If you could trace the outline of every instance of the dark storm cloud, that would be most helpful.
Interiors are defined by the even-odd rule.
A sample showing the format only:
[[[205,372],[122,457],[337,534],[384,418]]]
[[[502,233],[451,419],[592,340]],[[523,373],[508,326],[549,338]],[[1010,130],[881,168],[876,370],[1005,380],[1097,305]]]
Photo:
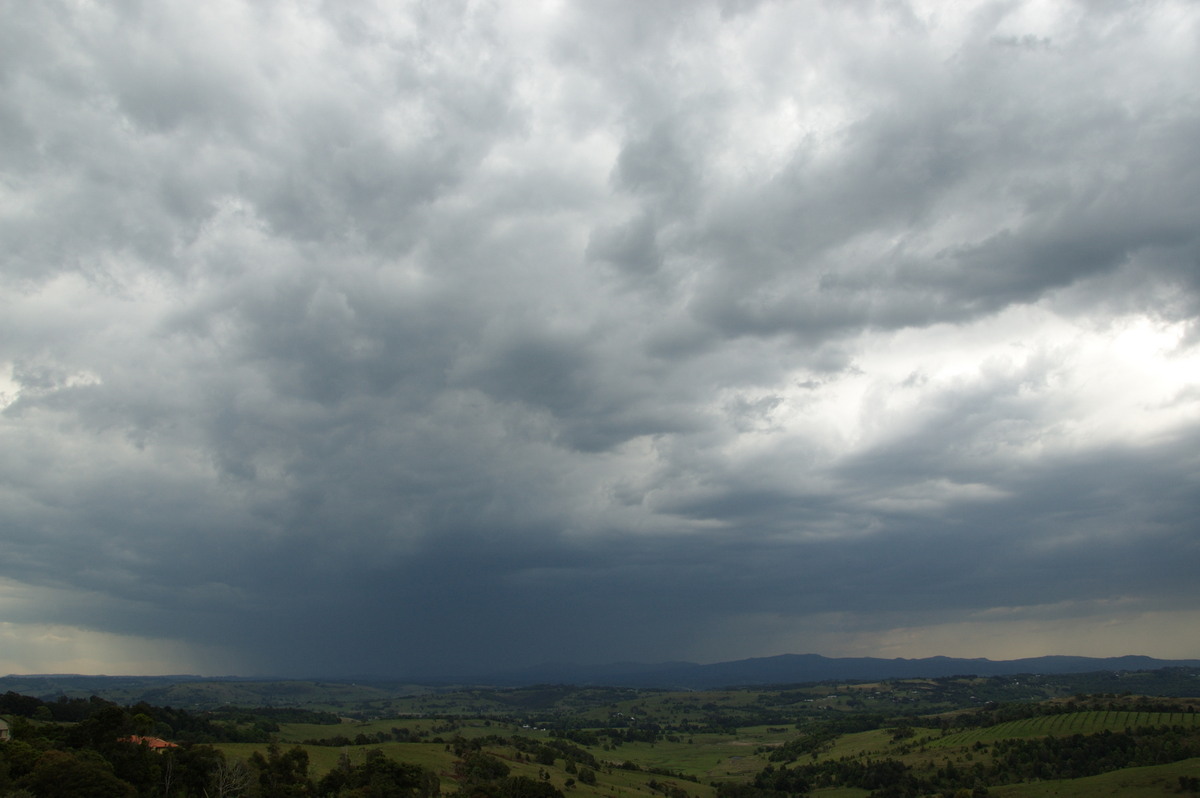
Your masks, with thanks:
[[[1194,612],[1198,288],[1197,13],[1188,5],[801,8],[777,3],[544,7],[504,4],[258,6],[223,4],[39,4],[0,31],[0,233],[5,239],[0,300],[0,623],[23,654],[7,661],[138,670],[104,634],[163,646],[162,667],[282,672],[468,672],[472,663],[733,657],[825,646],[823,653],[882,653],[895,629],[914,640],[897,654],[1029,652],[1016,640],[984,650],[937,651],[939,629],[981,622],[964,647],[989,640],[988,623],[1034,635],[1064,618],[1085,629],[1136,616],[1151,630]],[[1121,639],[1098,633],[1091,651],[1039,653],[1125,653]],[[83,652],[71,660],[43,641],[49,627]],[[1162,636],[1147,653],[1196,656]]]

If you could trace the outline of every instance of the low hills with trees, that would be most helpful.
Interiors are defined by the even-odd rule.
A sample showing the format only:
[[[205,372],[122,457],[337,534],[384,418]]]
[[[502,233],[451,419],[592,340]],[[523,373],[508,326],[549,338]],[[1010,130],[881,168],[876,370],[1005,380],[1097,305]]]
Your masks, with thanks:
[[[548,684],[659,689],[696,690],[833,681],[865,681],[946,677],[958,675],[986,676],[1112,674],[1146,672],[1174,668],[1200,668],[1200,660],[1164,660],[1143,656],[1100,658],[1054,656],[1009,660],[938,657],[914,659],[832,658],[814,654],[789,654],[706,664],[682,662],[647,663],[615,663],[598,666],[551,664],[498,673],[471,672],[430,674],[421,679],[360,676],[353,678],[298,679],[294,678],[167,676],[8,675],[0,678],[0,690],[34,695],[101,696],[115,701],[200,706],[269,704],[295,706],[335,702],[347,702],[443,691],[464,686],[523,687]]]
[[[1200,795],[1200,667],[1139,671],[830,681],[690,691],[555,684],[410,691],[394,686],[315,682],[235,682],[225,686],[234,694],[272,696],[257,704],[194,707],[10,690],[0,695],[0,711],[11,737],[0,742],[0,796],[11,798],[150,798],[329,796],[517,798],[884,798],[1077,795],[1170,796]],[[141,689],[127,680],[118,690]],[[152,748],[150,738],[173,743]]]

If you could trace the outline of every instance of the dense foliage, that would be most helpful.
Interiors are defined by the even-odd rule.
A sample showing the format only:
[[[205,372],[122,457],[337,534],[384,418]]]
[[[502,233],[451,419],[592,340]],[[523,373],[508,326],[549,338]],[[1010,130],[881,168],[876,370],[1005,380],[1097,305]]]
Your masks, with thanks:
[[[969,765],[957,765],[948,759],[938,768],[922,772],[897,759],[838,759],[781,768],[769,766],[756,776],[752,785],[761,793],[801,796],[818,787],[839,786],[872,790],[875,797],[953,794],[961,789],[984,793],[988,787],[1030,781],[1080,778],[1129,767],[1169,763],[1200,756],[1200,734],[1195,727],[1165,726],[1122,732],[1103,731],[1095,734],[1000,740],[990,746],[978,745],[979,760]]]
[[[167,738],[179,742],[204,743],[231,742],[269,742],[271,733],[278,731],[278,718],[301,718],[308,723],[328,723],[330,718],[340,723],[338,718],[330,713],[316,713],[300,710],[257,709],[252,712],[234,709],[209,711],[199,714],[169,707],[156,707],[142,702],[123,710],[116,704],[94,696],[88,699],[71,699],[64,697],[49,702],[33,697],[8,692],[0,696],[0,714],[21,717],[41,722],[80,723],[92,728],[104,722],[112,723],[114,709],[142,719],[136,724],[130,723],[131,733],[150,735]]]
[[[267,741],[278,726],[273,718],[300,718],[307,722],[327,722],[328,713],[270,710],[213,712],[198,716],[182,710],[140,704],[127,708],[99,699],[64,699],[48,703],[30,697],[9,693],[0,697],[0,707],[9,718],[11,739],[0,742],[0,795],[53,798],[203,798],[325,796],[351,798],[430,798],[440,793],[437,776],[422,769],[376,756],[357,766],[346,763],[317,783],[310,778],[307,752],[298,746],[284,752],[272,742],[263,753],[255,753],[246,761],[231,761],[220,751],[196,740],[250,742]],[[175,739],[158,750],[149,747],[150,737]]]

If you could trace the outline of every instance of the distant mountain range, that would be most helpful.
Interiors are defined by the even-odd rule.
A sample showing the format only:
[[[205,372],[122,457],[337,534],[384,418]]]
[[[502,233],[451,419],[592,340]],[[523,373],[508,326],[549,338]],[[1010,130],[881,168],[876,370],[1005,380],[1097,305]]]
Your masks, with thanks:
[[[454,680],[497,686],[524,686],[541,683],[684,689],[712,689],[722,687],[776,685],[794,683],[832,681],[869,681],[896,678],[931,678],[960,675],[999,676],[1027,673],[1056,674],[1116,671],[1151,670],[1170,667],[1200,667],[1200,660],[1164,660],[1143,656],[1100,658],[1065,656],[1049,656],[1011,660],[967,659],[938,656],[918,659],[832,658],[814,654],[789,654],[708,664],[673,662],[653,664],[618,663],[601,666],[587,666],[552,664]]]
[[[1173,667],[1200,668],[1200,660],[1164,660],[1143,656],[1104,658],[1053,656],[1011,660],[965,659],[938,656],[920,659],[831,658],[813,654],[788,655],[706,664],[685,662],[643,663],[616,663],[598,666],[551,664],[504,672],[443,674],[400,679],[380,676],[326,677],[318,680],[289,677],[203,677],[191,675],[161,676],[13,675],[0,677],[0,693],[9,691],[51,699],[57,696],[84,697],[95,695],[130,704],[143,700],[157,704],[189,707],[233,705],[312,706],[334,701],[365,702],[465,687],[510,688],[549,684],[606,687],[698,690],[748,686],[780,686],[800,683],[964,676],[1054,675],[1105,672],[1150,671]]]

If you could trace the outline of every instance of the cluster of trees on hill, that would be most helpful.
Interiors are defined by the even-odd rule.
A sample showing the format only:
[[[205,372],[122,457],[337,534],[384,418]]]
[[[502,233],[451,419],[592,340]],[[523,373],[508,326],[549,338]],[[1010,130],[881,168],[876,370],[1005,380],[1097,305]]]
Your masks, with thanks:
[[[1089,696],[1079,695],[1064,701],[1028,703],[990,703],[975,711],[958,714],[951,719],[915,719],[911,721],[914,725],[930,726],[940,722],[943,727],[985,727],[1009,721],[1051,715],[1059,715],[1092,710],[1145,712],[1150,713],[1197,714],[1197,700],[1184,701],[1140,696],[1135,699],[1108,694]]]
[[[346,735],[336,735],[320,738],[311,738],[303,740],[304,745],[335,747],[359,746],[374,745],[390,741],[405,742],[415,742],[425,738],[421,736],[415,736],[406,730],[394,728],[390,731],[380,731],[369,734],[360,732],[352,738]],[[440,741],[439,737],[434,741]]]
[[[377,749],[367,753],[365,761],[355,765],[344,754],[335,768],[318,779],[311,778],[307,751],[297,745],[286,751],[273,743],[244,761],[227,759],[219,750],[205,743],[187,743],[157,751],[136,739],[159,731],[178,739],[178,732],[192,732],[194,736],[219,735],[225,727],[220,723],[211,729],[205,721],[182,711],[145,705],[123,707],[97,699],[46,703],[12,693],[0,698],[0,708],[12,719],[10,740],[0,741],[0,794],[9,798],[219,798],[246,795],[267,798],[435,798],[442,788],[437,774],[419,766],[391,760]],[[470,798],[563,798],[562,792],[544,780],[511,775],[507,764],[482,750],[481,741],[457,739],[456,752],[460,758],[455,770],[460,795]],[[560,757],[597,766],[590,753],[559,739],[544,743],[527,739],[521,749],[538,761]],[[240,712],[228,720],[232,723],[264,722],[256,713]],[[595,771],[585,765],[575,770],[582,783],[596,783]]]
[[[202,743],[235,742],[269,742],[271,734],[279,730],[279,722],[294,722],[318,724],[339,724],[341,719],[332,713],[290,708],[258,708],[251,710],[232,708],[195,713],[173,707],[159,707],[141,702],[127,709],[131,715],[149,719],[138,724],[139,733],[167,738],[179,742]],[[107,712],[121,708],[115,703],[93,696],[87,699],[62,697],[49,702],[33,697],[10,692],[0,695],[0,714],[41,722],[78,723],[90,721]]]
[[[152,715],[111,705],[97,709],[89,716],[69,725],[14,717],[10,725],[11,739],[0,743],[0,794],[42,798],[131,798],[144,795],[201,796],[213,785],[213,776],[223,767],[224,757],[216,749],[206,745],[191,745],[156,753],[146,745],[131,741],[130,736],[152,734],[159,723]]]
[[[988,795],[988,787],[1038,780],[1080,778],[1129,767],[1163,764],[1200,756],[1200,735],[1195,727],[1163,726],[1140,728],[1125,732],[1102,731],[1097,733],[1000,740],[990,744],[976,743],[975,751],[980,761],[958,765],[948,759],[939,767],[920,771],[895,758],[863,759],[844,758],[778,768],[770,764],[756,776],[751,786],[723,788],[722,798],[774,798],[804,795],[816,788],[838,786],[871,790],[873,798],[907,798],[928,795]],[[818,734],[811,736],[816,744],[831,738]]]
[[[581,745],[597,746],[609,749],[618,747],[625,743],[634,743],[638,742],[655,743],[663,740],[678,741],[682,736],[709,733],[736,734],[738,726],[735,722],[728,720],[724,723],[716,724],[712,723],[700,724],[693,723],[661,724],[653,722],[631,723],[623,727],[611,727],[587,729],[557,728],[551,725],[548,731],[552,736],[572,741]]]
[[[524,776],[512,776],[510,768],[501,760],[480,750],[465,750],[455,769],[455,774],[460,786],[460,795],[470,798],[564,798],[563,792],[545,780],[539,780]]]
[[[389,759],[380,750],[368,751],[365,762],[355,765],[344,754],[336,767],[317,781],[309,777],[308,752],[297,746],[285,752],[272,744],[265,755],[255,752],[244,769],[241,790],[253,789],[260,798],[305,798],[309,796],[327,796],[334,798],[433,798],[440,793],[440,783],[436,774],[419,766]]]
[[[262,798],[296,798],[300,796],[328,796],[332,798],[432,798],[440,793],[437,775],[418,766],[392,761],[375,750],[360,765],[343,758],[338,767],[315,782],[310,776],[308,754],[298,746],[284,752],[273,744],[245,761],[227,759],[220,750],[200,741],[258,741],[279,727],[273,718],[328,723],[329,714],[296,710],[232,711],[195,716],[182,710],[140,704],[127,708],[99,699],[65,699],[47,703],[31,697],[10,693],[0,696],[0,712],[11,718],[9,740],[0,741],[0,795],[10,798],[228,798],[249,794]],[[496,798],[562,798],[545,794],[540,785],[537,793],[475,791]],[[161,750],[153,750],[139,738],[152,735],[184,742]]]
[[[1160,726],[1141,728],[1126,732],[1104,731],[1089,735],[1075,734],[1064,737],[1051,736],[1042,738],[1001,740],[992,745],[994,779],[996,784],[1002,778],[1012,781],[1079,778],[1123,768],[1170,763],[1200,755],[1200,742],[1194,728]]]

